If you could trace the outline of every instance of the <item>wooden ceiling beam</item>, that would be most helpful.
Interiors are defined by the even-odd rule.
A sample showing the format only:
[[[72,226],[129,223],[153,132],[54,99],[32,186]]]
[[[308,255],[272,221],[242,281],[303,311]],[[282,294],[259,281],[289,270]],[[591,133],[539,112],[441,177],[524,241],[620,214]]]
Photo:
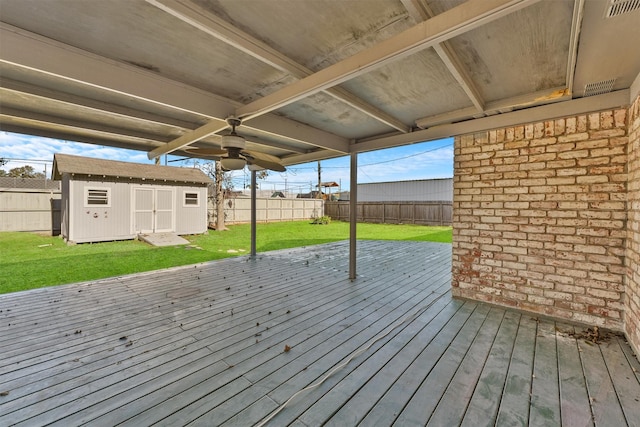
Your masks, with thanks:
[[[62,105],[75,106],[91,111],[129,119],[135,119],[145,123],[166,126],[170,126],[181,129],[196,129],[201,123],[185,121],[164,116],[131,108],[113,104],[103,101],[88,98],[53,90],[3,77],[0,90],[5,90],[44,100],[53,101]]]
[[[118,94],[166,107],[209,117],[226,117],[234,112],[238,105],[216,95],[161,76],[124,63],[112,60],[26,31],[0,22],[0,38],[2,42],[2,55],[0,62],[12,66],[41,73],[73,83],[89,86],[96,89]]]
[[[518,109],[527,108],[544,104],[554,103],[571,99],[571,95],[565,87],[557,87],[532,93],[487,103],[483,112],[478,112],[474,106],[423,118],[416,120],[416,124],[419,128],[424,129],[437,125],[493,115]]]
[[[140,140],[155,141],[159,143],[167,142],[167,138],[153,134],[130,129],[121,128],[98,123],[88,123],[49,114],[38,113],[0,105],[0,116],[2,116],[4,122],[14,121],[19,122],[35,122],[52,126],[60,126],[60,128],[64,128],[81,129],[98,132],[104,134],[117,135],[121,138],[129,138]]]
[[[550,104],[540,105],[501,114],[456,123],[444,124],[413,132],[409,134],[399,134],[359,141],[352,145],[353,152],[362,152],[451,137],[540,121],[581,114],[618,107],[629,104],[630,89],[626,89],[599,95],[567,100]]]
[[[569,44],[569,56],[567,60],[566,82],[566,86],[568,89],[570,94],[573,94],[573,85],[577,60],[578,47],[584,9],[584,0],[575,0],[572,20],[572,24]]]

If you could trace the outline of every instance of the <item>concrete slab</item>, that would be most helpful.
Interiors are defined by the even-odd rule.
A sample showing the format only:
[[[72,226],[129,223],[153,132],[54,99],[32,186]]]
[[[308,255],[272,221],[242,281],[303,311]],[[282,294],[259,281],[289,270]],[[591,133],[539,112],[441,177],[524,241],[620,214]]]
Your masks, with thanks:
[[[171,246],[184,245],[189,244],[189,241],[173,233],[148,233],[143,234],[139,234],[138,237],[141,240],[154,246]]]

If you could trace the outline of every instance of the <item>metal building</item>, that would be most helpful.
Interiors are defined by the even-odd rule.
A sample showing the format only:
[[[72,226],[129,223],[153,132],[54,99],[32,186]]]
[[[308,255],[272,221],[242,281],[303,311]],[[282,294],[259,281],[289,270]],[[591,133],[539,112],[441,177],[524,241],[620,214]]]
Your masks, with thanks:
[[[199,169],[140,164],[82,157],[63,154],[54,154],[53,179],[62,181],[61,233],[66,242],[75,243],[134,239],[138,234],[168,232],[182,235],[204,233],[207,229],[207,186],[211,180]]]
[[[453,199],[453,178],[445,178],[443,179],[431,179],[404,181],[358,184],[358,201],[364,202],[405,201],[447,201],[451,202]]]

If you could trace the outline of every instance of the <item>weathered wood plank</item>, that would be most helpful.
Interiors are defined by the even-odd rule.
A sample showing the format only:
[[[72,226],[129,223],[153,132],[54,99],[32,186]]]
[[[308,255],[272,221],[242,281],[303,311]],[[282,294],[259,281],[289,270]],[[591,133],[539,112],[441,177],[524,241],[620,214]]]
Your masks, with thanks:
[[[283,345],[270,345],[266,348],[262,342],[246,348],[251,352],[248,357],[233,359],[234,370],[245,372],[244,377],[260,385],[260,379],[266,375],[272,375],[273,371],[281,369],[282,373],[276,376],[275,380],[269,380],[279,385],[286,374],[295,372],[297,366],[302,369],[313,361],[300,361],[300,356],[292,360],[292,356],[282,354]],[[313,345],[325,344],[331,339],[330,335],[326,335],[327,329],[320,330],[316,337],[312,339],[308,336],[310,328],[296,333],[306,340],[295,345],[296,355]],[[199,393],[206,393],[211,389],[204,384],[184,391],[184,394],[191,396],[187,400],[199,401],[200,397]],[[198,404],[198,408],[190,407],[186,411],[192,416],[205,409],[206,407]],[[158,415],[164,410],[161,408],[153,409],[154,415]],[[344,331],[343,326],[336,324],[335,331]],[[262,361],[262,355],[269,355],[270,359]],[[314,357],[318,358],[318,352],[309,351]],[[327,320],[341,323],[340,318]],[[243,394],[242,402],[247,403],[247,397]],[[315,327],[317,322],[312,322],[307,326]],[[281,333],[292,333],[284,328]],[[220,350],[212,355],[219,357]],[[357,317],[359,310],[352,314]],[[296,342],[293,336],[290,342]],[[175,413],[172,417],[178,416]],[[226,358],[231,361],[230,357]],[[272,366],[267,369],[268,365]]]
[[[629,347],[625,340],[619,337],[612,337],[609,341],[599,346],[604,359],[619,401],[624,413],[625,418],[629,426],[640,427],[640,381],[637,375],[640,374],[640,364],[636,358],[627,359],[623,347]]]
[[[605,361],[601,352],[601,346],[587,340],[581,339],[577,339],[584,371],[589,373],[585,377],[593,415],[593,419],[596,425],[628,425],[621,407],[616,391],[613,386]],[[578,332],[584,332],[581,328]]]
[[[303,388],[315,381],[322,376],[332,367],[377,334],[387,329],[391,329],[392,324],[408,314],[426,297],[436,297],[436,293],[424,292],[423,298],[410,298],[398,299],[397,306],[389,304],[352,323],[348,328],[336,328],[337,333],[329,338],[324,338],[307,342],[307,345],[295,344],[290,352],[283,352],[281,348],[276,349],[277,358],[272,360],[277,364],[266,371],[260,368],[258,376],[252,377],[252,371],[248,371],[245,377],[256,382],[252,387],[234,397],[208,413],[195,425],[206,425],[213,420],[225,420],[241,408],[260,398],[267,390],[279,388],[285,385],[291,387],[300,384],[295,391]],[[358,366],[359,360],[355,361],[333,376],[325,384],[338,379]],[[270,397],[280,403],[285,400],[277,397],[277,393],[270,393]],[[276,368],[278,369],[271,375],[259,378]],[[297,354],[302,354],[300,359],[296,358]],[[312,380],[302,380],[310,376]]]
[[[39,424],[64,418],[71,414],[94,405],[121,392],[152,380],[164,374],[193,363],[207,363],[205,359],[210,352],[201,349],[193,352],[181,348],[176,351],[163,354],[154,363],[138,364],[122,370],[117,370],[110,375],[93,381],[89,378],[87,383],[79,383],[73,388],[65,388],[62,392],[48,394],[44,399],[40,396],[30,396],[29,405],[13,411],[13,407],[23,403],[21,399],[9,403],[0,418],[0,425],[5,424],[10,425],[24,418],[26,424]],[[162,370],[151,369],[156,366],[162,366]],[[93,408],[94,412],[100,409]]]
[[[408,425],[424,425],[428,421],[464,357],[468,351],[479,331],[487,320],[490,307],[479,304],[452,341],[444,344],[446,349],[431,370],[425,374],[424,380],[417,389],[394,423],[399,426]]]
[[[120,343],[118,351],[113,351],[110,356],[92,360],[88,357],[76,361],[70,360],[56,367],[56,371],[52,372],[46,371],[47,375],[38,381],[38,375],[45,375],[38,372],[27,380],[20,378],[2,385],[1,389],[12,391],[3,401],[5,403],[40,392],[53,393],[57,388],[63,390],[85,383],[88,377],[99,378],[101,374],[107,376],[113,373],[113,367],[117,366],[121,370],[137,364],[148,362],[159,356],[194,343],[194,339],[190,337],[178,338],[169,336],[161,340],[149,344],[137,345],[134,351],[121,351],[126,349],[126,342]],[[22,405],[26,404],[24,399]]]
[[[374,344],[372,348],[362,355],[362,360],[357,360],[353,370],[334,386],[301,416],[301,420],[308,424],[324,423],[331,415],[338,423],[351,425],[355,425],[360,418],[364,416],[375,403],[375,394],[369,396],[370,400],[361,398],[354,401],[352,396],[362,390],[372,378],[372,372],[376,381],[369,387],[385,390],[397,377],[413,357],[409,354],[408,361],[403,354],[412,339],[429,324],[440,311],[447,306],[448,301],[438,299],[428,312],[423,313],[417,318],[405,325],[398,323],[398,329],[386,331],[376,339],[380,339],[379,343]],[[389,359],[394,359],[401,366],[395,365],[395,369],[389,365]],[[349,400],[352,404],[345,408],[343,403]]]
[[[496,336],[488,356],[474,390],[462,421],[461,426],[491,426],[495,424],[498,409],[499,401],[496,397],[502,394],[506,379],[507,371],[504,367],[509,366],[521,316],[517,313],[507,312]],[[477,369],[483,368],[480,363]]]
[[[558,379],[558,361],[557,357],[555,323],[542,320],[538,322],[538,331],[536,337],[536,342],[534,362],[533,379],[531,390],[531,402],[529,418],[529,425],[536,426],[549,425],[547,426],[560,425],[561,420],[560,407],[560,393]]]
[[[477,307],[476,303],[468,301],[447,321],[445,326],[438,331],[434,339],[426,346],[403,374],[388,390],[384,390],[385,394],[375,405],[362,421],[362,425],[391,425],[395,420],[428,374],[441,357],[460,330],[466,323],[468,318]]]
[[[354,321],[330,315],[322,320],[316,315],[307,326],[306,330],[298,327],[305,324],[305,320],[296,323],[293,327],[283,327],[281,331],[277,330],[277,326],[270,328],[269,332],[273,334],[268,338],[260,341],[260,345],[249,345],[231,358],[228,351],[229,347],[217,349],[214,355],[226,354],[226,358],[230,364],[234,364],[233,370],[237,369],[246,372],[245,377],[257,382],[254,388],[259,390],[263,383],[272,384],[270,388],[279,385],[290,375],[298,369],[303,369],[323,354],[313,350],[309,345],[322,345],[327,348],[331,348],[329,335],[325,337],[327,331],[326,326],[321,326],[328,320],[335,325],[336,332],[341,332]],[[210,392],[211,388],[206,386],[209,383],[213,384],[220,381],[212,378],[182,393],[183,400],[187,401],[192,400],[193,404],[171,415],[162,422],[170,423],[183,424],[189,420],[199,416],[212,408],[210,399],[202,399],[202,394]],[[386,284],[385,293],[381,293],[369,284],[365,284],[359,292],[356,306],[345,306],[342,302],[338,306],[349,307],[350,316],[361,320],[361,314],[368,304],[380,305],[382,300],[377,300],[371,297],[379,294],[388,298],[397,299],[400,295],[406,300],[410,298],[407,294],[411,294],[411,285],[402,293],[392,292],[386,281],[381,281]],[[282,351],[283,345],[281,333],[297,332],[306,341],[295,344],[294,349],[298,352],[302,352],[307,348],[311,349],[305,353],[311,355],[314,359],[307,361],[297,356],[293,361],[290,356],[284,357]],[[245,406],[251,402],[246,392],[235,398]],[[153,413],[152,417],[162,414],[165,404],[161,407],[148,410]],[[311,340],[308,334],[315,329],[322,334]],[[280,346],[268,341],[272,337],[279,340]],[[260,391],[252,395],[258,398],[263,395],[265,391]],[[344,289],[344,284],[339,284],[339,289]],[[264,381],[260,381],[265,375],[269,375]],[[363,327],[367,327],[367,322],[363,321]],[[269,370],[265,367],[269,365],[273,365]],[[444,279],[442,283],[443,289],[446,282]],[[239,340],[238,346],[244,346]],[[211,419],[212,415],[207,415],[207,419]],[[372,294],[366,295],[371,290]],[[220,420],[221,416],[214,419]],[[240,355],[247,352],[245,356]]]
[[[582,365],[577,341],[568,334],[576,334],[573,326],[561,325],[557,333],[556,338],[558,357],[558,361],[560,393],[561,417],[562,425],[579,426],[594,426],[593,417],[585,380],[585,376]]]
[[[475,387],[485,365],[493,344],[498,336],[502,341],[501,328],[508,341],[508,335],[514,332],[509,330],[521,315],[515,313],[492,309],[482,327],[473,341],[469,350],[460,364],[447,389],[442,396],[440,401],[426,424],[431,426],[452,425],[459,425],[463,418],[467,405],[452,405],[451,402],[458,399],[466,403],[471,399]]]
[[[384,352],[381,356],[390,360],[381,367],[372,378],[365,378],[366,382],[363,387],[351,393],[347,400],[325,425],[358,425],[372,408],[412,365],[426,346],[428,347],[437,334],[442,330],[461,307],[461,303],[453,304],[448,299],[437,301],[444,306],[439,312],[433,311],[429,316],[425,313],[415,320],[420,330],[412,335],[405,346],[399,349],[395,355],[385,347],[378,351]],[[396,394],[394,398],[396,405],[401,396]],[[369,369],[364,365],[362,369]]]
[[[529,418],[530,394],[533,369],[534,352],[536,335],[536,321],[529,316],[523,315],[521,319],[508,369],[507,376],[496,419],[496,425],[526,426]]]

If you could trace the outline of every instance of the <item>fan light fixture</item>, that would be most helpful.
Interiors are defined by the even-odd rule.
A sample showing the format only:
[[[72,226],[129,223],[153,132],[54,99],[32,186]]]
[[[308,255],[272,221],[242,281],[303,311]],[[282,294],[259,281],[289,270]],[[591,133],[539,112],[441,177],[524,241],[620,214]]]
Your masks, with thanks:
[[[254,164],[249,164],[248,167],[249,170],[252,171],[262,171],[266,169],[258,165]]]
[[[231,133],[222,137],[221,146],[228,150],[229,154],[227,158],[222,158],[220,161],[223,168],[229,170],[240,170],[244,168],[246,164],[246,160],[240,156],[240,151],[244,149],[246,144],[244,138],[236,134],[235,129],[240,123],[240,120],[235,118],[228,118],[227,121],[232,127]]]
[[[223,169],[230,170],[239,170],[243,169],[246,163],[244,159],[240,158],[222,158],[220,161],[223,168]]]
[[[286,169],[282,164],[280,158],[266,153],[245,149],[246,143],[245,139],[235,132],[235,128],[241,124],[241,120],[235,117],[228,117],[227,122],[232,129],[228,134],[221,136],[220,148],[187,148],[186,151],[207,158],[212,158],[220,162],[221,166],[226,170],[240,170],[248,165],[251,171],[265,169],[280,172],[286,171]]]

